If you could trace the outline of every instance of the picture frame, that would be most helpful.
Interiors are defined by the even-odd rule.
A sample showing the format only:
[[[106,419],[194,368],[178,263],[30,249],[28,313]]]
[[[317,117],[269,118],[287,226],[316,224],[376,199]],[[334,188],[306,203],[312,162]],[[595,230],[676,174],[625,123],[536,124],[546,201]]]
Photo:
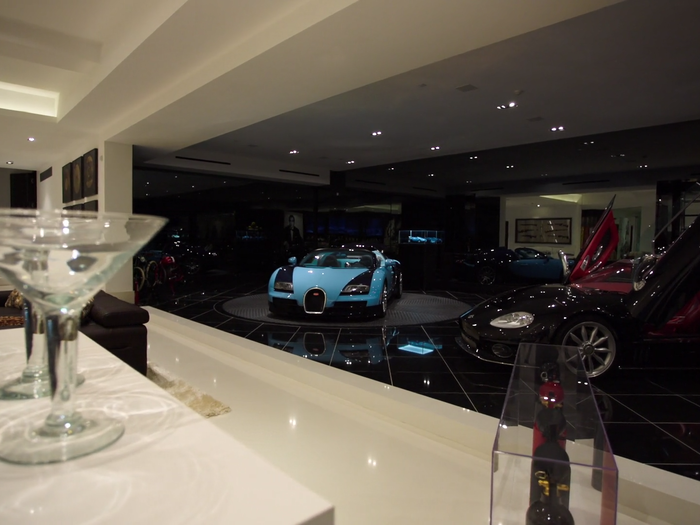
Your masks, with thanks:
[[[83,155],[82,160],[83,197],[88,197],[97,195],[98,191],[98,178],[97,159],[98,151],[96,148]]]
[[[68,163],[62,167],[62,202],[65,203],[69,202],[73,200],[72,191],[72,163]]]
[[[82,163],[83,158],[82,156],[72,161],[71,166],[72,192],[72,200],[82,199],[83,196],[82,169],[83,168]]]
[[[516,223],[515,242],[522,244],[572,244],[571,231],[572,218],[565,218],[557,217],[555,218],[540,218],[516,219]]]

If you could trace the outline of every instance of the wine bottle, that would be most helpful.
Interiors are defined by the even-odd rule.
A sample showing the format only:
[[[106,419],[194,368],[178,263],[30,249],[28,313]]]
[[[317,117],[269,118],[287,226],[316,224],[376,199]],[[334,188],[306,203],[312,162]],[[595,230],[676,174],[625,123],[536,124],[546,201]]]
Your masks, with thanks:
[[[546,471],[538,471],[536,474],[540,494],[539,498],[530,505],[526,513],[526,525],[575,525],[574,519],[568,508],[559,502],[559,497],[552,492],[558,493],[563,490],[568,491],[568,486],[553,485]]]
[[[530,504],[534,503],[541,498],[541,473],[545,473],[547,477],[548,482],[557,488],[555,496],[560,504],[568,508],[569,504],[569,490],[571,475],[570,459],[566,451],[555,441],[547,441],[539,446],[533,455],[531,470]]]

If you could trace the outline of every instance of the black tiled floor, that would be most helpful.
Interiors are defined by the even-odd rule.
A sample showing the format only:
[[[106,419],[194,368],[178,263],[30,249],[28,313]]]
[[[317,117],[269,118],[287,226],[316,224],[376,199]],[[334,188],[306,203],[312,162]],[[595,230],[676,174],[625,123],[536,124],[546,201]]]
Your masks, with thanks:
[[[151,294],[142,302],[185,318],[327,365],[494,417],[500,417],[512,368],[480,361],[466,354],[455,341],[460,332],[455,320],[428,325],[385,328],[352,324],[337,328],[307,327],[290,324],[284,325],[233,318],[220,307],[227,300],[246,295],[265,292],[266,276],[236,276],[219,273],[202,277],[178,287],[175,297],[169,290],[159,290]],[[697,370],[672,371],[648,369],[628,370],[591,380],[613,450],[616,454],[688,477],[700,480],[700,383]],[[460,283],[454,290],[413,291],[464,301],[466,309],[500,290],[490,290]]]

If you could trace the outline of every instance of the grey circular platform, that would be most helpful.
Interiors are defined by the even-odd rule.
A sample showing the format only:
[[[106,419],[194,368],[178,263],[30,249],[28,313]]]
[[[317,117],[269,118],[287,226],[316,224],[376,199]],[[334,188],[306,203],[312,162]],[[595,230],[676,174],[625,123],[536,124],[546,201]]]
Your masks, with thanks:
[[[470,308],[469,304],[453,299],[422,294],[404,293],[400,299],[391,301],[385,318],[357,319],[318,319],[302,317],[287,318],[271,314],[268,309],[267,294],[263,293],[241,297],[227,301],[220,307],[228,314],[236,317],[268,323],[321,326],[345,326],[349,325],[374,326],[402,326],[437,323],[455,319]]]

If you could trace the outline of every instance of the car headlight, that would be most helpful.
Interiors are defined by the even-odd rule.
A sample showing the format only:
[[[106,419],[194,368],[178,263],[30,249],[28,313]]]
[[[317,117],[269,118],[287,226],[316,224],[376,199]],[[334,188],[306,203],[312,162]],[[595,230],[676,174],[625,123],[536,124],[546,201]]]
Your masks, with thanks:
[[[342,291],[341,293],[346,294],[358,293],[359,294],[365,294],[369,292],[370,286],[365,284],[348,284]]]
[[[496,318],[490,321],[490,325],[499,328],[513,329],[525,327],[531,324],[534,320],[534,315],[530,313],[520,311],[506,314]]]
[[[274,288],[276,291],[293,292],[293,286],[292,282],[278,281],[274,283]]]

